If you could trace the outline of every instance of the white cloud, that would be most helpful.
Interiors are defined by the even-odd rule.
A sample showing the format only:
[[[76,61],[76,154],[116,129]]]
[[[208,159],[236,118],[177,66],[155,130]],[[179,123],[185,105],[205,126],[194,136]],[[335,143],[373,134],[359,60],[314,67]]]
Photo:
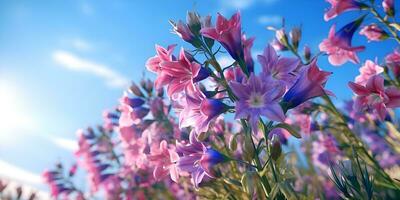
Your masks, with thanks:
[[[77,141],[70,139],[54,137],[54,138],[51,139],[53,143],[60,147],[69,151],[75,152],[78,148],[78,146]]]
[[[56,62],[66,68],[71,70],[85,72],[89,73],[104,79],[107,85],[112,87],[116,87],[123,88],[129,85],[129,80],[125,77],[117,72],[112,70],[109,66],[103,65],[91,60],[85,59],[73,54],[73,53],[61,50],[56,50],[58,51],[53,52],[52,56],[55,61]]]
[[[0,177],[5,180],[8,184],[6,191],[16,187],[20,186],[22,187],[24,192],[23,195],[23,199],[27,197],[31,192],[35,192],[38,199],[50,199],[50,196],[48,192],[42,191],[35,188],[31,186],[38,186],[43,184],[43,180],[41,176],[39,175],[26,170],[7,162],[2,160],[0,160]]]
[[[277,15],[263,15],[259,17],[258,18],[257,20],[259,24],[266,25],[277,25],[281,23],[282,21],[282,17]]]
[[[91,44],[85,40],[78,38],[71,40],[71,42],[72,46],[76,49],[80,51],[89,51],[93,49]]]
[[[228,8],[237,9],[241,10],[246,9],[258,3],[268,5],[272,4],[278,1],[279,0],[221,0],[223,8]]]
[[[12,164],[2,160],[0,160],[0,176],[1,176],[17,181],[27,184],[31,184],[35,185],[42,184],[42,179],[40,175],[31,172],[16,166]]]

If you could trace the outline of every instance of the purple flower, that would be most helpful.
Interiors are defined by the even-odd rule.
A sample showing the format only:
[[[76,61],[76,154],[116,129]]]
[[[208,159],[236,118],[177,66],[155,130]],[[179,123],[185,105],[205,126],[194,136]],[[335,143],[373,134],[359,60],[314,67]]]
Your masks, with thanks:
[[[278,83],[287,87],[290,87],[295,81],[296,76],[292,73],[296,69],[300,62],[298,58],[286,58],[278,56],[274,49],[271,45],[267,45],[262,55],[258,55],[258,59],[262,67],[263,77],[270,78],[278,82]]]
[[[313,60],[307,67],[303,68],[297,80],[291,88],[287,92],[283,98],[283,102],[284,106],[288,109],[296,107],[309,99],[324,95],[325,94],[333,94],[323,88],[328,78],[331,73],[329,72],[323,71],[319,69],[316,63],[316,60]]]
[[[186,96],[182,96],[178,97],[174,103],[174,107],[179,116],[179,127],[187,127],[192,126],[197,134],[207,131],[211,121],[216,118],[221,114],[227,111],[228,107],[221,101],[216,99],[208,99],[198,88],[192,93],[186,91]]]
[[[265,116],[272,120],[277,121],[285,121],[285,115],[280,105],[279,104],[279,100],[284,93],[284,87],[273,83],[272,81],[270,82],[263,81],[261,78],[251,74],[248,80],[242,83],[236,82],[231,82],[230,85],[232,89],[234,94],[238,97],[238,101],[236,101],[236,112],[235,119],[250,118],[250,123],[254,131],[256,131],[260,116]]]
[[[208,148],[202,143],[197,140],[196,135],[194,131],[190,132],[189,144],[181,143],[176,143],[176,149],[177,153],[181,155],[177,163],[179,169],[190,173],[192,177],[192,181],[197,189],[200,182],[201,183],[205,175],[206,176],[211,178],[215,177],[214,176],[211,168],[218,164],[229,160],[226,156],[211,148]]]

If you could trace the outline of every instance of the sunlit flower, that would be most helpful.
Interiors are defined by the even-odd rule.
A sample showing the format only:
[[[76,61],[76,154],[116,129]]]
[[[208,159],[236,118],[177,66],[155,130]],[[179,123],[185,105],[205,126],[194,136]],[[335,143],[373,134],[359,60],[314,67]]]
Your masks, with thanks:
[[[312,98],[319,97],[317,96],[322,96],[325,94],[331,94],[330,92],[324,89],[325,84],[328,78],[331,73],[324,71],[320,70],[316,63],[318,60],[314,60],[307,66],[302,68],[302,70],[299,75],[297,80],[291,88],[286,93],[283,98],[283,102],[284,106],[288,109],[296,107],[301,104]]]
[[[193,131],[190,134],[189,143],[177,143],[176,148],[177,152],[181,155],[178,162],[178,168],[183,171],[187,172],[191,174],[192,180],[196,188],[198,187],[199,183],[201,183],[204,177],[205,176],[213,178],[214,174],[211,168],[220,163],[224,162],[228,160],[228,158],[219,152],[211,148],[207,148],[204,144],[198,141],[196,135]]]
[[[203,36],[211,38],[221,43],[222,45],[235,60],[243,59],[243,51],[242,44],[241,21],[240,14],[241,13],[237,12],[228,20],[220,14],[218,14],[216,25],[215,27],[205,27],[201,29],[201,33]]]
[[[173,52],[176,45],[171,45],[166,48],[166,49],[158,45],[156,45],[156,49],[157,55],[148,59],[146,63],[146,66],[148,70],[152,72],[157,73],[157,78],[154,83],[154,84],[156,88],[160,88],[164,85],[168,84],[171,80],[173,78],[162,70],[162,66],[160,64],[163,62],[176,60],[175,59],[174,55],[173,57]]]
[[[272,81],[268,82],[263,81],[261,78],[251,74],[248,80],[243,83],[235,82],[231,82],[230,86],[237,97],[239,101],[236,101],[236,110],[235,119],[243,119],[249,118],[251,126],[255,132],[258,130],[257,128],[259,120],[261,116],[265,116],[274,121],[284,122],[285,116],[281,107],[279,104],[280,99],[284,93],[284,88],[280,85],[276,84]]]
[[[333,18],[334,18],[342,13],[347,11],[361,9],[361,5],[358,1],[354,0],[325,0],[331,4],[331,8],[325,13],[324,17],[325,21],[327,21]]]
[[[278,56],[274,49],[271,45],[267,45],[262,55],[258,55],[258,60],[262,67],[262,76],[265,78],[270,78],[276,81],[281,85],[285,85],[288,88],[295,82],[296,78],[294,71],[300,63],[299,59],[295,58],[287,58]]]
[[[379,25],[373,24],[369,24],[371,25],[366,26],[361,29],[359,33],[362,35],[366,36],[369,41],[379,41],[384,39],[388,37],[387,33],[378,26]]]
[[[387,114],[387,108],[394,108],[400,106],[400,90],[393,86],[388,87],[384,88],[384,78],[378,75],[373,75],[367,82],[365,86],[353,82],[349,82],[349,86],[357,96],[354,105],[356,109],[362,111],[368,109],[373,109],[380,118],[382,120],[384,120]]]
[[[208,130],[209,125],[212,120],[216,118],[221,114],[227,111],[228,107],[220,100],[214,99],[209,99],[200,91],[196,89],[195,91],[191,93],[187,92],[186,95],[177,100],[175,106],[176,110],[179,114],[179,125],[182,129],[182,127],[187,127],[192,126],[198,135],[199,134]]]
[[[386,56],[385,59],[387,65],[393,72],[396,77],[399,77],[400,75],[400,52],[397,48],[394,52]]]
[[[355,53],[364,50],[365,46],[352,47],[351,43],[354,33],[360,25],[363,18],[361,18],[350,23],[343,27],[335,33],[335,25],[332,26],[329,33],[328,38],[323,40],[320,44],[319,47],[320,50],[328,54],[328,59],[331,64],[335,66],[339,66],[343,64],[348,61],[352,61],[354,63],[359,63],[359,59]]]
[[[152,162],[155,166],[153,174],[156,180],[160,180],[164,178],[169,174],[172,180],[176,182],[178,182],[179,175],[177,166],[175,163],[179,160],[179,156],[178,155],[175,151],[175,149],[169,148],[167,143],[164,139],[159,145],[159,148],[153,147],[151,149],[151,153],[148,157],[148,160]]]
[[[355,80],[355,82],[361,85],[365,85],[370,78],[371,77],[378,74],[382,73],[385,70],[380,66],[378,65],[374,62],[370,60],[367,60],[364,64],[359,70],[360,71],[360,75],[357,76]]]

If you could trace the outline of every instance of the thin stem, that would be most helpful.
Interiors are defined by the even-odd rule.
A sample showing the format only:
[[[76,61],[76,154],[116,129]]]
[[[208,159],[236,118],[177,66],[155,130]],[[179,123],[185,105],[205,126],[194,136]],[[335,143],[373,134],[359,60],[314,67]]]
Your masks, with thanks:
[[[383,18],[377,11],[373,5],[370,8],[371,13],[375,16],[376,19],[384,25],[385,25],[388,30],[391,34],[394,39],[400,44],[400,38],[397,34],[395,30],[390,26],[390,22]]]

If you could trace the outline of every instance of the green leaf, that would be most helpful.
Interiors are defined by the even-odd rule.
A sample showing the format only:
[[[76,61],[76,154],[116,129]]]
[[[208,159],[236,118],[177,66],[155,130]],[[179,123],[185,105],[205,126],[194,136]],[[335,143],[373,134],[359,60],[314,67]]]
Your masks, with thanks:
[[[301,138],[301,136],[293,127],[286,123],[281,123],[276,125],[272,128],[274,129],[275,128],[281,128],[285,129],[293,136],[297,138]]]

